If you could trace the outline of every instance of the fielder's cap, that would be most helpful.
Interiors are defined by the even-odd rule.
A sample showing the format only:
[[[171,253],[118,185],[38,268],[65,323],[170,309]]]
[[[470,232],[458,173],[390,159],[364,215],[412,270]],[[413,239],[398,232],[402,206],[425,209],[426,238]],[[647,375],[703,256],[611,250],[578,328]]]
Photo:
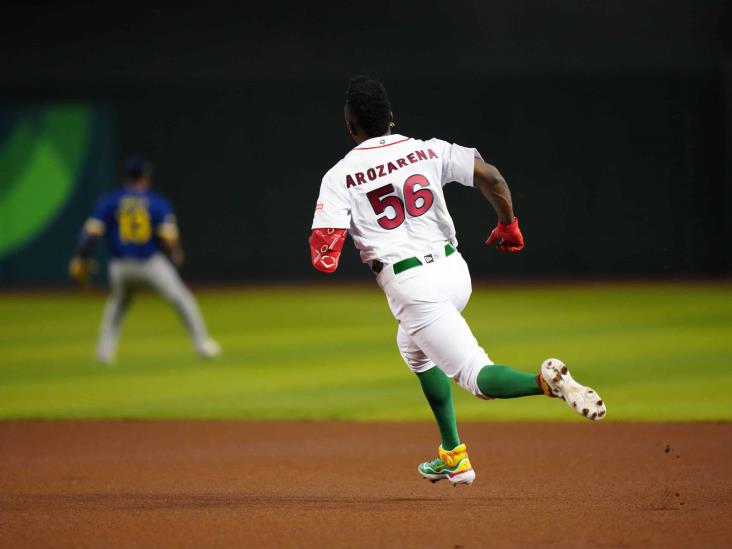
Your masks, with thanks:
[[[124,177],[128,180],[135,180],[139,179],[144,175],[151,175],[153,170],[153,166],[151,162],[141,155],[131,155],[125,160],[124,169]]]

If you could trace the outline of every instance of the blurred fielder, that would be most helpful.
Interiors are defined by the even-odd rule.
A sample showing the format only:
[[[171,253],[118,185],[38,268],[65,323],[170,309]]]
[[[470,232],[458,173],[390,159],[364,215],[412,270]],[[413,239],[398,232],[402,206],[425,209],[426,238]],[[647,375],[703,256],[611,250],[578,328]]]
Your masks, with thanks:
[[[104,310],[95,357],[104,364],[114,363],[120,329],[124,316],[132,301],[136,289],[142,286],[150,287],[170,302],[179,314],[199,355],[208,358],[217,357],[221,352],[220,345],[210,337],[194,297],[182,281],[173,264],[180,266],[184,260],[174,213],[168,201],[150,189],[152,177],[152,164],[140,157],[129,157],[125,165],[125,177],[122,188],[106,193],[100,197],[91,215],[84,225],[77,250],[69,265],[69,274],[82,285],[87,285],[91,266],[90,257],[99,238],[105,235],[111,258],[108,267],[111,292]]]
[[[443,186],[451,182],[478,188],[496,212],[499,221],[485,243],[505,252],[519,252],[525,243],[513,211],[510,189],[497,169],[484,161],[478,151],[437,139],[424,141],[390,133],[395,124],[386,92],[381,82],[358,75],[349,82],[345,107],[346,128],[357,146],[323,176],[309,240],[313,267],[327,273],[335,272],[348,230],[362,258],[372,270],[398,323],[397,343],[404,361],[417,375],[438,424],[441,440],[437,459],[418,465],[419,474],[434,482],[447,478],[452,485],[473,483],[475,475],[464,444],[459,440],[451,393],[450,378],[479,398],[488,399],[543,395],[560,398],[581,415],[592,420],[602,419],[607,411],[597,392],[576,382],[560,359],[545,359],[537,376],[493,363],[477,341],[461,314],[472,291],[469,270],[457,248],[455,229],[444,199]]]

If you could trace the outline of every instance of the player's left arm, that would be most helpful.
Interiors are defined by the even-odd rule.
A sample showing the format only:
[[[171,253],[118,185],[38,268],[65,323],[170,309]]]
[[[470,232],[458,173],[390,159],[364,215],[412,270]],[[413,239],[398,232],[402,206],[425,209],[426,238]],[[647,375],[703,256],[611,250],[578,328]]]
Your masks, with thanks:
[[[474,159],[474,184],[491,204],[498,217],[498,222],[486,241],[489,246],[496,241],[498,250],[509,252],[518,252],[524,248],[524,240],[518,224],[518,219],[514,214],[511,193],[507,183],[497,168],[479,158]]]
[[[452,181],[468,186],[477,187],[492,206],[498,217],[498,223],[485,242],[490,245],[497,240],[497,248],[502,251],[517,252],[524,248],[524,240],[518,225],[518,219],[514,216],[513,205],[510,190],[505,180],[496,167],[484,161],[477,150],[473,148],[464,147],[439,140],[430,141],[441,151],[443,165],[442,174],[442,184],[444,185]]]
[[[89,286],[90,282],[90,277],[95,267],[91,257],[99,240],[104,234],[106,230],[106,219],[108,207],[107,201],[103,197],[97,203],[91,215],[85,222],[80,235],[77,246],[68,266],[68,272],[70,277],[82,286]]]

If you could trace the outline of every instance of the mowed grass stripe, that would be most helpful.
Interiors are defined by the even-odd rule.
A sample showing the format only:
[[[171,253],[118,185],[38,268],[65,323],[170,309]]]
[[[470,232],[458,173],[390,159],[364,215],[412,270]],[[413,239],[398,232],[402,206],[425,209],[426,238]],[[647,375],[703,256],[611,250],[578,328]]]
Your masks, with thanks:
[[[251,288],[196,293],[212,332],[226,350],[222,360],[205,363],[196,358],[172,308],[152,295],[139,296],[125,323],[117,367],[105,368],[93,363],[93,350],[104,294],[1,295],[0,305],[0,418],[166,418],[428,420],[431,416],[416,379],[405,367],[395,347],[396,324],[378,287],[331,287]],[[732,287],[728,284],[643,284],[535,286],[477,286],[465,316],[492,360],[533,372],[547,355],[564,359],[579,379],[596,387],[608,404],[608,420],[732,420],[732,402],[726,389],[732,381]],[[455,388],[459,418],[478,420],[580,420],[561,402],[538,397],[485,403]]]

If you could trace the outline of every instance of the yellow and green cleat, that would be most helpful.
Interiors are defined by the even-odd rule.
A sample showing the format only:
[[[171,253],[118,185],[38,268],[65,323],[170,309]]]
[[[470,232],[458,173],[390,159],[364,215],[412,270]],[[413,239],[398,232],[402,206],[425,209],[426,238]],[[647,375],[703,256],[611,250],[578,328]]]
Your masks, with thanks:
[[[440,446],[438,450],[438,458],[430,462],[421,463],[418,467],[418,472],[425,478],[429,480],[433,483],[443,479],[447,479],[454,486],[461,484],[471,485],[476,475],[472,467],[467,453],[465,444],[461,444],[450,451],[446,451]]]

